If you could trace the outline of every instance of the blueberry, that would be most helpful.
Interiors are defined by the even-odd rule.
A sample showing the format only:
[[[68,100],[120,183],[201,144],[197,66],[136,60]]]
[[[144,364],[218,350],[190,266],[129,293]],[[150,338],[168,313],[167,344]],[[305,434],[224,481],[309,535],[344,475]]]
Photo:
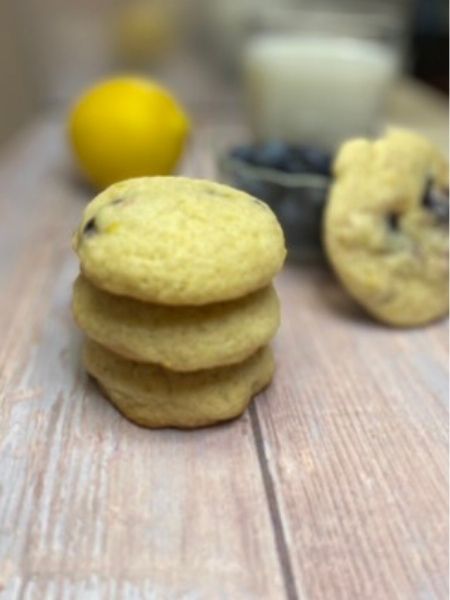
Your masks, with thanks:
[[[423,206],[435,216],[438,222],[444,224],[448,224],[449,216],[449,193],[448,189],[444,190],[438,188],[431,179],[427,180],[422,199]]]
[[[310,172],[323,175],[330,176],[331,174],[332,157],[330,153],[318,148],[307,146],[300,146],[298,149],[299,154],[308,167]]]
[[[83,234],[85,237],[89,237],[97,233],[98,232],[95,220],[95,218],[90,218],[86,223],[83,229]]]
[[[331,154],[320,149],[307,146],[295,146],[287,144],[283,142],[274,140],[260,145],[247,145],[237,146],[230,151],[230,156],[251,165],[283,171],[287,173],[298,174],[310,173],[330,176],[332,159]]]
[[[240,145],[242,146],[237,146],[231,149],[230,154],[231,157],[246,163],[252,164],[256,164],[256,158],[257,150],[254,146],[244,145]]]
[[[303,159],[301,155],[295,147],[290,147],[283,165],[281,167],[282,170],[288,173],[297,174],[301,174],[310,172],[308,165]]]
[[[395,232],[399,230],[399,221],[400,215],[397,213],[389,213],[387,216],[387,222],[388,226],[391,231]]]
[[[289,147],[284,143],[277,141],[272,141],[262,145],[257,149],[255,157],[257,165],[262,167],[276,169],[283,169],[284,166],[289,155]]]

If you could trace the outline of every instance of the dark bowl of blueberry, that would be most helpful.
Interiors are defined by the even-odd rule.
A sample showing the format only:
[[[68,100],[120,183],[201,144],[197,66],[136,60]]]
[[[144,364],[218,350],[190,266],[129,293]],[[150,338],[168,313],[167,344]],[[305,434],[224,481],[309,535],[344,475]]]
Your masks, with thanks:
[[[330,153],[317,148],[301,145],[291,145],[273,141],[262,144],[236,146],[221,157],[220,168],[222,176],[231,184],[266,202],[276,214],[283,228],[290,257],[301,260],[319,259],[323,257],[321,241],[321,226],[322,216],[331,180],[331,169],[332,157]]]

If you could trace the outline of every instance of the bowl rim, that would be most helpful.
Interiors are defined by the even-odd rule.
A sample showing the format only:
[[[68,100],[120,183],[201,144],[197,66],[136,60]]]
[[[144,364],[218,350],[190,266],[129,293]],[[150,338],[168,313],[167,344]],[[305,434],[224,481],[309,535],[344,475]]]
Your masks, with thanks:
[[[228,152],[224,152],[219,155],[218,161],[221,172],[241,174],[255,178],[267,183],[276,183],[288,188],[293,188],[306,187],[326,191],[332,182],[332,177],[318,174],[304,174],[286,173],[277,169],[266,167],[251,165],[237,158],[232,157]]]

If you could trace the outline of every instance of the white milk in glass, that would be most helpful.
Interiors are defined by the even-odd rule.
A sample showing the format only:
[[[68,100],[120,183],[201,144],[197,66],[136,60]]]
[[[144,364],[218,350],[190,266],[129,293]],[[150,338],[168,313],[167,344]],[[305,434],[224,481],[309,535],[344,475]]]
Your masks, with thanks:
[[[397,56],[394,50],[380,43],[354,39],[268,34],[249,41],[244,58],[244,72],[251,124],[256,138],[260,140],[277,139],[295,143],[309,143],[332,148],[348,137],[367,134],[374,131],[378,125],[386,92],[397,69]]]

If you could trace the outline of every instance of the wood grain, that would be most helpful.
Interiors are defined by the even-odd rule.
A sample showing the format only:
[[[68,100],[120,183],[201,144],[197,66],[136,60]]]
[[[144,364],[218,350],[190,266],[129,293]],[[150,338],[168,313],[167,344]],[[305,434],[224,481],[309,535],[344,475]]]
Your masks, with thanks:
[[[447,598],[448,525],[447,508],[447,399],[448,395],[447,346],[447,323],[441,323],[418,331],[396,331],[375,325],[356,309],[327,271],[314,270],[307,273],[288,267],[279,279],[278,287],[284,302],[282,331],[277,341],[278,371],[270,396],[255,404],[255,412],[261,423],[263,446],[277,500],[282,534],[286,539],[298,594],[307,598]]]
[[[0,584],[3,598],[51,599],[74,598],[240,598],[283,597],[283,580],[249,416],[225,427],[188,434],[174,431],[152,432],[137,428],[120,417],[87,379],[79,363],[81,336],[72,323],[69,307],[72,283],[78,267],[69,247],[70,235],[78,220],[87,196],[75,185],[61,160],[63,147],[58,128],[44,123],[14,148],[15,160],[6,162],[2,168],[3,196],[1,337],[2,342],[0,393]]]
[[[39,120],[0,155],[0,569],[0,597],[5,600],[116,599],[275,599],[442,600],[448,596],[448,560],[447,471],[448,329],[446,321],[413,331],[396,331],[373,324],[354,306],[325,267],[288,265],[277,281],[283,308],[283,324],[275,345],[278,369],[274,383],[241,419],[226,426],[189,433],[172,431],[150,432],[131,425],[116,413],[85,375],[79,363],[81,336],[72,323],[69,308],[71,285],[78,267],[70,248],[70,235],[91,192],[79,184],[68,166],[60,119]],[[199,177],[216,177],[216,155],[224,145],[244,135],[236,116],[215,105],[200,115],[182,172]],[[426,129],[426,119],[417,107],[407,116]],[[433,101],[423,103],[423,110],[433,107]]]

